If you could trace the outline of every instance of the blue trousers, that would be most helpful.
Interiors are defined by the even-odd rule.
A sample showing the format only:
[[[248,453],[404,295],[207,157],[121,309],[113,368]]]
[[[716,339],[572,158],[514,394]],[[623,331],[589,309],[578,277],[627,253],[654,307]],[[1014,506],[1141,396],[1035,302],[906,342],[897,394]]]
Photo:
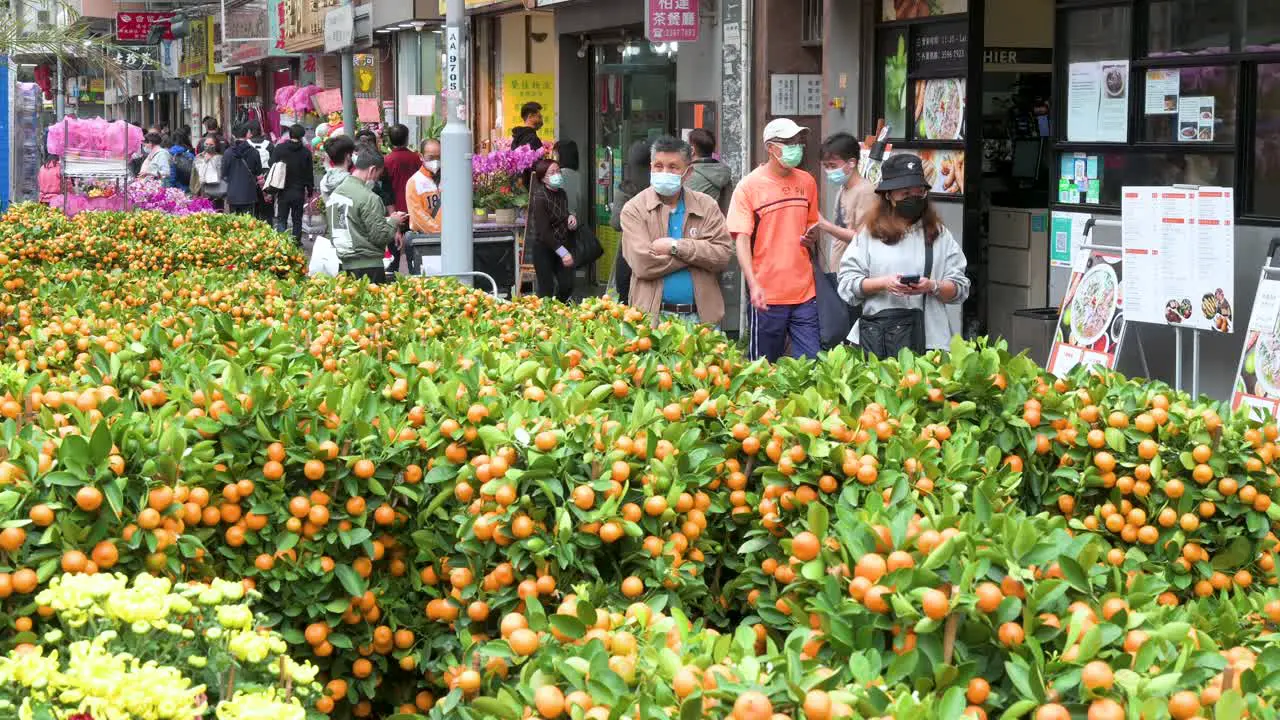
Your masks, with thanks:
[[[796,305],[772,305],[764,311],[751,308],[749,354],[753,361],[763,357],[774,363],[784,355],[788,338],[791,344],[791,356],[816,358],[820,350],[820,337],[817,298],[804,303]]]

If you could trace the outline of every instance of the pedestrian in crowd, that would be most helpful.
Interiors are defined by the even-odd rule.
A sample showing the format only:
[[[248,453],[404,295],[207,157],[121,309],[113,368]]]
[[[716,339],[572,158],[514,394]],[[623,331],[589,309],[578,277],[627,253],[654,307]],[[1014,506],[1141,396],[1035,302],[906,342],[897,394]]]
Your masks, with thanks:
[[[929,185],[923,173],[923,163],[917,155],[901,153],[888,158],[881,167],[882,179],[876,189],[877,203],[867,211],[861,232],[843,257],[838,277],[840,295],[851,304],[860,303],[863,309],[858,340],[863,349],[881,358],[895,356],[904,348],[917,352],[948,348],[954,333],[947,306],[964,302],[971,288],[966,272],[967,261],[961,247],[943,223],[929,199]]]
[[[651,149],[651,187],[638,194],[624,206],[621,220],[623,252],[632,271],[630,304],[648,313],[655,325],[665,316],[696,323],[716,324],[723,318],[725,307],[718,277],[731,260],[734,250],[724,217],[715,199],[706,194],[689,188],[687,184],[693,173],[693,154],[689,144],[673,137],[663,137],[654,142]]]
[[[622,181],[615,195],[614,203],[611,209],[612,226],[617,232],[622,230],[621,224],[622,212],[627,203],[650,185],[650,147],[646,140],[637,141],[629,148]],[[629,303],[629,298],[632,273],[619,244],[615,259],[612,286],[623,304]]]
[[[145,135],[142,148],[143,156],[143,161],[138,172],[138,177],[147,177],[156,179],[163,183],[169,183],[171,171],[171,156],[167,149],[163,147],[161,136],[156,132],[151,132]]]
[[[737,254],[752,304],[749,350],[750,358],[778,361],[790,341],[791,356],[815,358],[821,349],[815,279],[810,254],[820,217],[817,186],[813,176],[798,168],[803,161],[808,130],[789,119],[781,118],[769,123],[762,134],[769,160],[740,181],[733,195],[727,222],[737,244]]]
[[[417,253],[413,249],[413,239],[425,235],[439,235],[442,231],[442,200],[440,192],[440,165],[441,147],[438,140],[428,138],[420,144],[420,167],[406,185],[406,202],[409,215],[409,232],[404,235],[403,244],[410,274],[416,275],[421,273],[421,263]]]
[[[62,183],[62,169],[60,157],[49,153],[37,174],[37,185],[40,203],[52,207],[57,203],[61,202],[63,194]]]
[[[351,172],[333,192],[326,204],[326,212],[329,234],[340,262],[342,271],[377,284],[388,282],[384,262],[384,258],[389,245],[395,240],[396,230],[407,217],[407,213],[395,212],[388,216],[383,201],[369,188],[376,184],[384,170],[384,161],[382,155],[363,145],[355,155]]]
[[[387,129],[386,136],[392,148],[384,159],[386,179],[392,193],[392,202],[390,206],[394,211],[408,214],[408,207],[406,197],[407,186],[422,165],[422,159],[420,154],[408,148],[410,131],[404,124],[394,124]],[[392,267],[399,269],[404,239],[404,232],[410,228],[407,222],[397,230],[397,238],[392,247]]]
[[[306,130],[301,124],[294,124],[288,128],[288,140],[275,145],[270,158],[270,164],[283,163],[286,169],[284,187],[279,191],[276,200],[275,229],[283,233],[291,223],[295,242],[300,248],[302,244],[302,222],[305,206],[314,188],[313,158],[304,141]]]
[[[320,182],[320,192],[323,200],[327,202],[332,193],[346,178],[350,173],[351,159],[355,149],[355,144],[351,138],[345,135],[329,138],[324,145],[326,171]]]
[[[227,184],[222,178],[222,156],[220,143],[215,136],[206,136],[201,139],[201,151],[196,157],[193,163],[191,178],[191,194],[207,198],[214,204],[215,209],[222,209],[227,192]]]
[[[692,148],[693,162],[691,173],[685,184],[687,188],[711,196],[717,203],[722,212],[727,212],[734,188],[731,169],[715,157],[716,141],[714,135],[708,130],[699,128],[692,131],[689,136],[688,142]]]
[[[216,136],[221,136],[220,126],[218,120],[212,116],[205,116],[202,120],[201,124],[202,128],[202,134],[207,135],[212,134]]]
[[[528,102],[521,106],[521,117],[524,124],[512,129],[512,150],[526,147],[535,151],[543,147],[542,140],[537,136],[544,123],[542,113],[543,108],[541,104],[536,102]]]
[[[260,188],[264,185],[265,176],[271,165],[271,156],[274,150],[274,144],[269,137],[265,134],[261,124],[255,121],[246,122],[249,130],[248,144],[258,153],[262,171],[258,179]],[[257,218],[272,224],[274,216],[274,199],[271,193],[264,191],[260,193],[254,213]]]
[[[256,148],[249,144],[251,129],[248,124],[240,124],[231,130],[235,141],[229,149],[223,154],[221,172],[222,179],[227,183],[227,203],[232,213],[254,215],[260,200],[259,178],[263,173],[261,159]]]
[[[406,206],[409,216],[409,225],[411,232],[422,234],[440,234],[442,227],[441,223],[440,168],[441,147],[438,140],[428,139],[420,143],[419,168],[406,184]]]
[[[859,164],[862,146],[854,136],[845,132],[839,132],[829,137],[823,142],[821,150],[821,163],[827,180],[836,190],[832,205],[831,220],[825,214],[820,221],[820,229],[825,233],[821,255],[824,269],[832,273],[840,266],[841,260],[848,246],[857,236],[867,213],[879,203],[874,184],[864,180],[859,172]]]
[[[557,142],[554,147],[554,153],[556,161],[561,167],[561,173],[564,177],[564,189],[568,199],[570,212],[577,216],[582,216],[582,194],[583,188],[578,145],[574,140],[563,140]]]
[[[189,128],[183,127],[172,135],[172,144],[168,148],[170,155],[170,168],[169,186],[180,189],[184,192],[190,192],[191,176],[195,159],[195,152],[191,145]]]
[[[529,209],[526,247],[531,248],[536,274],[536,292],[539,297],[552,298],[568,303],[574,291],[575,267],[570,245],[570,233],[577,228],[577,218],[569,210],[567,197],[563,189],[563,176],[557,162],[544,157],[534,165]]]
[[[395,190],[392,186],[389,175],[384,171],[375,186],[372,188],[387,207],[393,207],[395,200]],[[356,153],[359,154],[361,147],[366,147],[382,156],[378,136],[371,130],[366,128],[359,131],[355,134]]]

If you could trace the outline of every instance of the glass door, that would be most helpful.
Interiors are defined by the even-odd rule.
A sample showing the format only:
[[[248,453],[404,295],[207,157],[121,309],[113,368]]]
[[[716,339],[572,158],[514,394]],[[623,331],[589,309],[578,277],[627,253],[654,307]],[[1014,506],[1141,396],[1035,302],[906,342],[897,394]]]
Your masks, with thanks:
[[[647,167],[642,171],[626,167],[629,150],[634,146],[647,144],[661,136],[675,133],[676,111],[676,48],[653,44],[641,40],[622,43],[614,41],[594,43],[592,60],[590,153],[592,193],[591,218],[606,253],[595,267],[599,284],[605,284],[611,276],[620,236],[613,228],[615,207],[620,194],[628,196],[647,186]]]

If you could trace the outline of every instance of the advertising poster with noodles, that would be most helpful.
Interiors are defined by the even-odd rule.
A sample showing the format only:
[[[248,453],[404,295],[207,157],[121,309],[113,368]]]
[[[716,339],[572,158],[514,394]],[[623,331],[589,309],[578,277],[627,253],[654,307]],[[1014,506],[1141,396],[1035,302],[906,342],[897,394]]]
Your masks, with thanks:
[[[1259,285],[1232,394],[1232,410],[1247,406],[1255,419],[1280,416],[1280,280],[1264,278]]]
[[[1124,332],[1123,266],[1120,253],[1093,251],[1082,269],[1074,271],[1061,308],[1048,363],[1048,371],[1059,376],[1067,375],[1076,366],[1100,366],[1115,369]]]

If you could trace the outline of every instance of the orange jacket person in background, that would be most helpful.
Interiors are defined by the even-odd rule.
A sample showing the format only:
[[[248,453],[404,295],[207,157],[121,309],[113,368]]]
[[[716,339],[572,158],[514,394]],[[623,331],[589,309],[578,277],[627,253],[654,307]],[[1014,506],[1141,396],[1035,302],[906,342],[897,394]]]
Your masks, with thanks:
[[[422,168],[408,180],[406,187],[406,201],[410,218],[410,230],[415,233],[432,234],[441,234],[441,198],[439,186],[440,174],[440,158],[441,148],[438,140],[428,139],[421,144]]]

